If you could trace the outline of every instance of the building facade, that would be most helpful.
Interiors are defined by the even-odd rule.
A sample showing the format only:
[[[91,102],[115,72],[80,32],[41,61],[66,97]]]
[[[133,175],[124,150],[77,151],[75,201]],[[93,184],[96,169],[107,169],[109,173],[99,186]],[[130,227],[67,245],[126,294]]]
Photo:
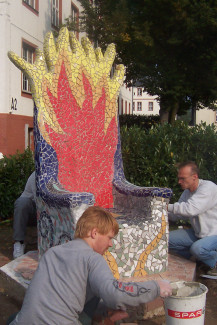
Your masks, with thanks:
[[[157,100],[156,101],[157,96],[152,96],[145,92],[144,92],[142,87],[128,87],[124,84],[121,88],[120,93],[118,100],[118,110],[120,115],[126,114],[143,115],[158,115],[160,110],[160,106]],[[195,123],[198,124],[204,122],[208,125],[213,124],[217,126],[217,112],[207,108],[203,108],[205,109],[196,110],[195,119]],[[190,122],[191,118],[191,113],[190,111],[186,114],[190,115],[185,120]],[[178,119],[184,119],[181,115]]]
[[[51,30],[55,31],[58,25],[62,23],[71,15],[76,23],[79,24],[79,14],[82,9],[80,3],[76,0],[2,0],[0,3],[0,29],[1,27],[0,40],[1,44],[0,51],[0,64],[1,68],[0,79],[0,152],[7,156],[14,154],[18,149],[21,153],[28,147],[33,148],[33,103],[29,83],[27,79],[9,60],[7,54],[11,50],[29,62],[34,62],[36,48],[43,49],[43,41],[46,33]],[[129,87],[122,86],[118,100],[118,108],[119,114],[155,115],[158,114],[160,108],[156,98],[145,93],[141,87]],[[205,121],[209,124],[216,123],[216,112],[204,109],[196,112],[196,122]],[[76,33],[76,37],[79,39],[84,35]]]
[[[150,95],[146,92],[144,92],[142,87],[126,87],[124,84],[121,88],[120,93],[118,100],[118,107],[119,113],[120,115],[124,114],[145,115],[155,115],[159,114],[160,107],[159,104],[156,99],[156,96],[152,96]]]
[[[33,150],[33,104],[30,87],[27,78],[12,64],[8,58],[7,53],[11,50],[30,63],[34,62],[36,48],[43,49],[43,41],[46,33],[51,30],[56,30],[58,25],[62,23],[68,17],[72,15],[73,19],[78,23],[78,19],[81,8],[80,3],[76,0],[6,0],[0,2],[0,26],[1,30],[0,39],[1,43],[0,52],[0,63],[1,67],[0,82],[0,152],[7,156],[14,153],[18,150],[22,153],[28,146]],[[81,35],[75,34],[78,39]]]

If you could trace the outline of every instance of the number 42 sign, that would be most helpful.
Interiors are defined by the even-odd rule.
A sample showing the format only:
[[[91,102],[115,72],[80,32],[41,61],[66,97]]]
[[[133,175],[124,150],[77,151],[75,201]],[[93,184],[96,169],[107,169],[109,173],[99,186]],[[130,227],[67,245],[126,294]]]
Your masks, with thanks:
[[[16,98],[12,98],[11,106],[11,110],[17,110],[17,99]]]

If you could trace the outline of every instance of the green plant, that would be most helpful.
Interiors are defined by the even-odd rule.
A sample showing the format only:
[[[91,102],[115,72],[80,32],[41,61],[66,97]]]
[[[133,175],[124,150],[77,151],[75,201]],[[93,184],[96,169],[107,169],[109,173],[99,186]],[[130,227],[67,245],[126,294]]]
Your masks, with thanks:
[[[156,125],[160,123],[160,116],[158,115],[140,115],[126,114],[122,114],[124,115],[120,115],[119,118],[120,126],[127,126],[127,128],[130,128],[132,126],[137,126],[143,129],[149,129],[154,125]]]
[[[4,220],[12,217],[13,211],[14,202],[19,196],[23,191],[27,180],[30,175],[34,170],[35,166],[34,165],[33,155],[30,149],[26,149],[23,154],[18,152],[14,155],[10,155],[9,157],[4,156],[4,158],[0,160],[0,220]]]
[[[177,201],[182,191],[177,183],[177,163],[188,160],[193,160],[200,166],[200,177],[206,179],[216,182],[217,170],[217,156],[215,151],[217,147],[217,132],[214,125],[201,124],[194,127],[190,127],[185,123],[177,120],[174,126],[167,124],[154,126],[148,130],[144,130],[135,125],[129,128],[126,126],[121,127],[122,149],[123,161],[126,178],[131,182],[140,186],[145,186],[168,187],[173,189],[173,196],[172,201]]]

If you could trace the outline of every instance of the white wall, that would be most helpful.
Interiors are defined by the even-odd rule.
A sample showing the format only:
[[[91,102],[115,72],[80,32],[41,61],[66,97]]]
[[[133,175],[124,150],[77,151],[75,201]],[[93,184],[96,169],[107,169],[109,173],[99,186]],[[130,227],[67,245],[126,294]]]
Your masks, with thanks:
[[[132,87],[127,88],[125,84],[120,88],[119,98],[118,96],[119,108],[119,114],[132,114]]]
[[[9,13],[10,9],[10,5],[9,1],[1,1],[0,4],[0,32],[1,30],[0,37],[1,44],[0,49],[0,65],[1,69],[0,78],[0,112],[3,113],[8,113],[8,109],[10,100],[9,101],[10,94],[9,96],[10,90],[10,81],[9,83],[10,78],[9,61],[7,57],[7,51],[10,46],[10,15]]]
[[[152,96],[147,93],[143,91],[142,90],[142,95],[138,95],[138,88],[142,88],[140,87],[134,87],[133,90],[133,98],[135,110],[134,109],[133,114],[138,115],[155,115],[159,114],[160,107],[159,104],[156,99],[156,96]],[[150,111],[149,108],[149,102],[153,103],[153,111]],[[142,107],[142,109],[140,112],[138,109],[138,102],[140,102]]]
[[[201,109],[197,111],[196,112],[196,124],[200,124],[202,122],[206,122],[206,124],[210,124],[214,123],[217,124],[216,121],[216,112],[206,108],[202,109]]]
[[[21,57],[22,53],[22,38],[33,44],[42,50],[44,38],[47,32],[52,30],[51,23],[51,0],[39,0],[39,14],[37,15],[23,5],[21,0],[9,0],[0,2],[0,29],[1,27],[0,40],[1,44],[0,51],[0,62],[1,66],[0,81],[0,113],[9,113],[28,116],[33,116],[33,103],[32,99],[21,96],[21,71],[14,66],[7,57],[7,52],[11,50]],[[75,6],[81,9],[80,3],[76,0],[62,0],[62,23],[71,13],[71,3],[74,3]],[[12,98],[17,101],[17,110],[11,111]]]

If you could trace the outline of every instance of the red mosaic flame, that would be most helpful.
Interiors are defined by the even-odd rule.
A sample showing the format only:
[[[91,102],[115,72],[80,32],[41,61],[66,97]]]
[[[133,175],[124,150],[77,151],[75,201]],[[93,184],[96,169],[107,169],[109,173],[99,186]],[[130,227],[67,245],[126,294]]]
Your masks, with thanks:
[[[105,112],[106,94],[103,87],[99,99],[94,108],[93,105],[93,95],[91,85],[83,72],[83,83],[85,91],[85,99],[81,108],[79,106],[71,91],[66,72],[64,63],[62,63],[61,71],[59,77],[58,83],[57,98],[55,98],[47,87],[47,93],[54,110],[58,122],[65,134],[58,134],[46,124],[46,130],[49,134],[50,142],[57,154],[59,165],[59,170],[58,177],[61,184],[68,190],[72,192],[91,192],[95,195],[96,204],[106,208],[113,206],[112,183],[114,172],[114,158],[117,142],[117,125],[114,117],[111,121],[106,132],[104,132],[105,120]]]

